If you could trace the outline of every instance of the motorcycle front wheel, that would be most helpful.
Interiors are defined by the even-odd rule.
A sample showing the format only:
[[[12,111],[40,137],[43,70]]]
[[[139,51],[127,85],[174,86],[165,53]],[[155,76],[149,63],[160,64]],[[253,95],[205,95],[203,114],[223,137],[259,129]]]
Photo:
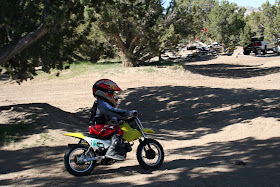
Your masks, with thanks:
[[[164,159],[164,152],[162,147],[160,143],[153,139],[146,139],[143,141],[141,141],[137,149],[137,159],[140,165],[145,169],[155,169],[159,168],[162,164]]]
[[[92,161],[86,161],[86,158],[91,158],[95,156],[95,154],[91,149],[86,155],[86,152],[88,149],[86,145],[78,144],[68,148],[64,156],[64,164],[67,171],[71,174],[75,176],[82,176],[89,175],[93,170],[96,165],[96,161],[90,160]]]

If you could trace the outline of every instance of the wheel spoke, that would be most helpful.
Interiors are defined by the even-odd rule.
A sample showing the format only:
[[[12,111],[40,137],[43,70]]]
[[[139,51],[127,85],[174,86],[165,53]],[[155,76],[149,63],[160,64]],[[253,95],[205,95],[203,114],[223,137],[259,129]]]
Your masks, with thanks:
[[[145,145],[147,146],[143,147],[141,154],[142,154],[143,161],[148,165],[151,166],[157,165],[160,162],[161,158],[161,152],[159,147],[155,144],[150,143],[150,146]],[[150,155],[152,150],[154,154],[153,156],[149,155],[149,153]],[[148,147],[149,147],[151,148],[149,149]]]

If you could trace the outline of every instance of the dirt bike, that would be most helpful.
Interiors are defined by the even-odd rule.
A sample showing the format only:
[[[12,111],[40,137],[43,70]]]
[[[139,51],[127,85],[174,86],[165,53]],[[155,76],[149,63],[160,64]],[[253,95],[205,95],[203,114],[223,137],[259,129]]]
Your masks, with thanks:
[[[106,152],[111,143],[111,139],[97,136],[92,134],[72,133],[68,133],[64,136],[69,136],[81,139],[78,144],[68,144],[68,148],[65,154],[64,159],[64,164],[67,171],[71,174],[76,176],[80,176],[89,175],[97,165],[107,165],[112,164],[117,161],[112,159],[105,157]],[[146,138],[145,133],[156,133],[150,129],[144,129],[142,123],[136,115],[133,119],[122,124],[120,126],[124,132],[123,139],[124,141],[121,146],[124,146],[126,152],[132,151],[133,141],[139,139],[139,144],[137,148],[136,156],[139,163],[144,169],[155,169],[159,168],[162,164],[164,159],[164,152],[162,147],[159,142],[153,139]]]

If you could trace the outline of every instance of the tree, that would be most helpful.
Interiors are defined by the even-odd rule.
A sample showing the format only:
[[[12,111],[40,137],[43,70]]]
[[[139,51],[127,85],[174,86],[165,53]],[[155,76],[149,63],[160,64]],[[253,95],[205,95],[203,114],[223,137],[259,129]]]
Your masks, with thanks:
[[[266,40],[272,43],[274,41],[279,37],[280,37],[280,10],[279,5],[280,7],[280,2],[276,0],[274,5],[271,5],[268,1],[265,3],[261,5],[263,6],[260,7],[258,12],[252,12],[248,17],[247,22],[246,20],[246,25],[250,26],[251,32],[251,36],[257,35],[264,35]]]
[[[161,24],[162,32],[160,39],[160,52],[162,53],[167,50],[171,52],[176,53],[176,48],[182,39],[189,35],[187,34],[192,32],[191,31],[191,27],[187,27],[190,25],[189,19],[190,21],[191,19],[189,12],[185,12],[185,10],[187,10],[190,2],[188,1],[178,1],[174,0],[170,2],[170,6],[167,8],[165,13],[163,17],[164,17]]]
[[[275,5],[276,13],[274,21],[275,31],[276,33],[280,33],[280,1],[276,2]]]
[[[266,40],[272,43],[274,39],[274,34],[275,32],[274,27],[274,23],[276,12],[275,6],[272,6],[268,1],[262,5],[261,8],[261,13],[262,11],[260,18],[260,24],[262,24],[264,32],[263,33],[265,37],[265,41]]]
[[[239,42],[240,34],[245,25],[244,16],[245,10],[247,9],[243,8],[239,8],[235,3],[230,3],[227,1],[223,1],[220,3],[216,2],[216,4],[209,15],[209,19],[210,21],[208,25],[210,35],[216,40],[223,43],[226,47],[232,46],[236,46]]]
[[[98,26],[89,20],[84,23],[85,24],[80,24],[76,29],[78,35],[80,35],[79,40],[79,44],[75,46],[76,50],[77,51],[73,51],[78,58],[76,59],[87,60],[93,63],[97,62],[101,58],[114,58],[116,54],[116,50],[110,37],[108,38],[103,32],[99,30]]]
[[[279,1],[275,3],[275,9],[276,13],[274,21],[274,37],[276,38],[280,38],[280,1]]]
[[[252,33],[254,33],[254,35],[262,35],[264,32],[264,27],[261,23],[261,13],[260,11],[258,12],[253,11],[249,16],[247,23],[248,21],[248,23],[251,27]]]
[[[98,25],[99,29],[114,39],[119,49],[121,58],[122,56],[123,66],[135,66],[144,62],[159,54],[159,41],[160,33],[158,30],[159,24],[159,20],[162,19],[163,9],[161,5],[161,1],[139,0],[125,0],[123,1],[102,1],[98,6],[94,7],[88,5],[86,8],[88,19],[96,20],[96,24]]]
[[[251,44],[251,38],[254,34],[252,33],[251,26],[248,20],[249,20],[249,17],[247,17],[246,20],[246,24],[243,29],[240,35],[240,45],[244,47],[248,45],[250,42]]]
[[[48,72],[54,68],[59,69],[63,69],[63,65],[66,61],[70,63],[77,58],[83,57],[95,61],[99,59],[104,53],[111,52],[108,43],[99,40],[99,36],[92,37],[91,23],[84,23],[84,3],[93,3],[82,0],[78,1],[71,0],[65,1],[48,0],[38,1],[14,0],[1,1],[0,12],[1,12],[0,21],[0,65],[6,69],[6,74],[19,81],[25,80],[36,75],[35,67],[41,66],[43,71]],[[94,3],[98,5],[98,1]]]
[[[0,66],[5,67],[7,74],[20,81],[30,78],[35,74],[34,67],[42,63],[47,65],[42,67],[46,70],[53,66],[61,67],[61,62],[54,62],[51,55],[47,57],[45,49],[46,49],[45,43],[50,43],[50,40],[54,38],[50,31],[54,33],[58,31],[59,23],[64,22],[64,14],[67,15],[72,5],[71,1],[63,3],[49,0],[39,1],[12,0],[10,1],[1,1],[1,23],[0,29],[2,34],[0,35],[1,39],[0,48]],[[48,38],[46,38],[45,42],[37,43],[35,42],[37,41],[47,34],[49,34]],[[57,49],[53,49],[59,45],[53,42],[53,46],[48,46],[48,50],[59,50]],[[61,30],[65,29],[69,31],[65,25]],[[68,21],[69,25],[72,20]],[[55,41],[60,42],[57,39]],[[43,63],[47,61],[49,63]]]
[[[199,38],[200,41],[208,43],[208,42],[212,43],[211,40],[211,39],[208,33],[207,23],[209,23],[209,15],[212,9],[214,8],[216,0],[195,0],[193,2],[192,0],[191,8],[192,6],[191,12],[193,12],[193,22],[195,33],[194,37],[197,38]],[[205,29],[206,27],[206,31]],[[204,32],[203,30],[204,28]]]

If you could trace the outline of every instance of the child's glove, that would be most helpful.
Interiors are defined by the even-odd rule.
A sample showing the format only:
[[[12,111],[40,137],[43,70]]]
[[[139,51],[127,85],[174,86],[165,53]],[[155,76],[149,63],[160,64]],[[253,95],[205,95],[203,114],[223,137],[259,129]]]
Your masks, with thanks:
[[[131,110],[133,111],[129,111],[129,117],[136,117],[138,114],[137,110]]]

